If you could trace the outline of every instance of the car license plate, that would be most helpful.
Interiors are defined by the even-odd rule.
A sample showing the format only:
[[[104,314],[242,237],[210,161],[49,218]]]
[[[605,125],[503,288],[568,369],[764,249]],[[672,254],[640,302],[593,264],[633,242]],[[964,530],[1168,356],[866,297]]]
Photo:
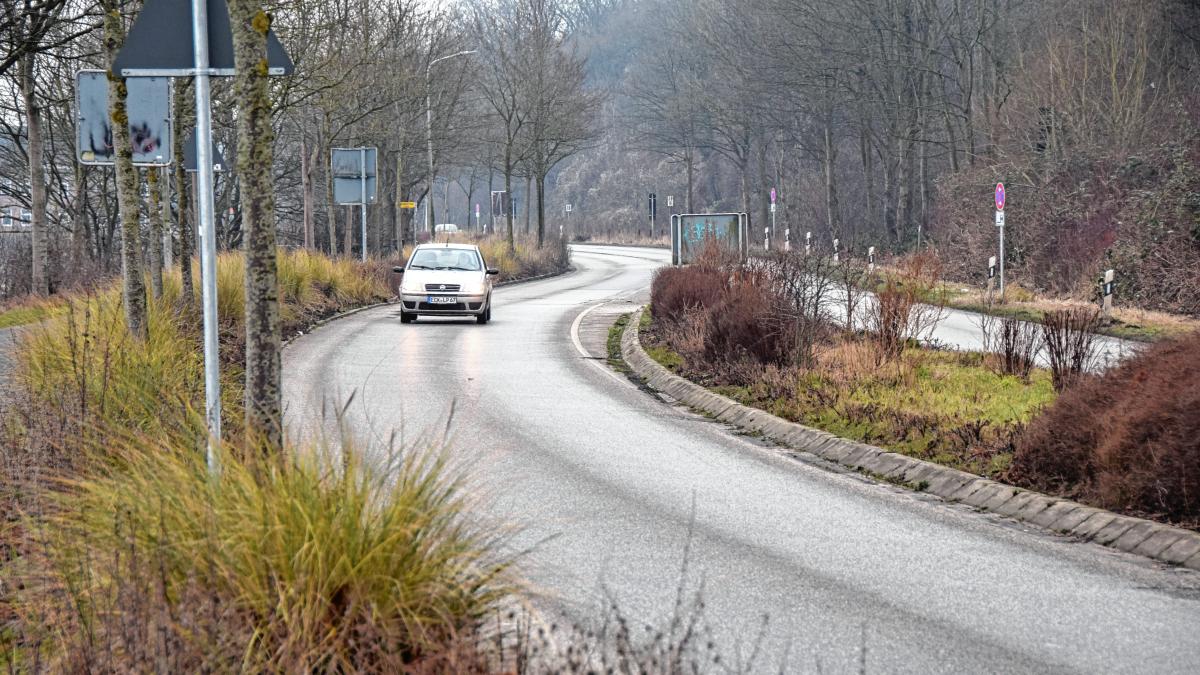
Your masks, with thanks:
[[[458,300],[457,297],[451,296],[428,296],[428,304],[434,305],[435,304],[457,304]]]

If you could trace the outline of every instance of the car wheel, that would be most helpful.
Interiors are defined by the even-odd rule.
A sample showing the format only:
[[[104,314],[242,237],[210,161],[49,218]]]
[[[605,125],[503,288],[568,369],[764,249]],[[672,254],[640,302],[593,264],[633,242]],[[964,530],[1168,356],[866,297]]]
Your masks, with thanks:
[[[483,325],[489,323],[491,316],[491,307],[490,300],[488,305],[484,312],[476,317],[478,324]]]
[[[416,319],[416,315],[407,312],[401,311],[400,319],[402,324],[406,324],[411,323]]]

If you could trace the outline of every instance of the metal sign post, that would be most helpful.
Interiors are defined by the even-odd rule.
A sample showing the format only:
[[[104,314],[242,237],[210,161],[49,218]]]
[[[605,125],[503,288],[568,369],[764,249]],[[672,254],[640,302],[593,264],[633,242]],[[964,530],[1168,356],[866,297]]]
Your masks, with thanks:
[[[366,183],[366,148],[360,148],[360,204],[361,208],[360,212],[361,216],[361,259],[364,264],[367,260],[367,229],[366,206],[367,202]]]
[[[995,204],[996,210],[995,223],[999,230],[999,284],[1001,299],[1003,300],[1005,296],[1005,219],[1006,191],[1003,183],[998,183],[995,190]]]
[[[652,240],[655,235],[656,200],[656,193],[649,193],[648,197],[649,219],[649,235]]]
[[[215,209],[213,186],[214,181],[212,160],[211,97],[209,74],[209,41],[207,21],[208,13],[204,0],[192,0],[192,23],[194,64],[195,70],[194,81],[197,123],[196,133],[197,182],[201,260],[202,309],[204,330],[203,345],[205,368],[206,403],[206,418],[209,434],[206,459],[209,472],[216,475],[220,470],[216,449],[221,439],[221,402],[220,398],[217,293]]]

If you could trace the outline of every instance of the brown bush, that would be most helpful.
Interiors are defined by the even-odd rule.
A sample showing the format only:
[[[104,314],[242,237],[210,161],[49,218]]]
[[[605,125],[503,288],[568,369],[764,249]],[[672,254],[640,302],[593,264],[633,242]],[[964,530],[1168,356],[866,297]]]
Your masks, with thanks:
[[[867,314],[867,328],[874,334],[880,345],[880,355],[887,360],[895,360],[901,355],[910,341],[920,340],[930,334],[941,318],[946,301],[946,293],[942,283],[942,264],[935,254],[919,252],[902,260],[897,271],[887,273]]]
[[[726,286],[726,279],[722,271],[710,267],[689,266],[662,268],[654,274],[651,291],[651,309],[653,316],[668,323],[674,323],[680,321],[688,311],[697,308],[707,309],[717,304]]]
[[[746,269],[739,272],[717,302],[709,310],[705,339],[705,358],[712,363],[728,362],[748,357],[762,364],[786,365],[791,362],[795,342],[792,322],[786,320],[783,310],[785,302],[771,286],[768,275],[759,270]]]
[[[1056,391],[1062,392],[1090,369],[1095,359],[1095,342],[1101,319],[1099,311],[1091,307],[1077,307],[1047,312],[1043,320],[1041,335]]]
[[[1066,494],[1108,508],[1130,512],[1162,515],[1174,521],[1194,525],[1200,521],[1200,402],[1200,331],[1186,338],[1157,345],[1100,377],[1084,379],[1066,391],[1047,412],[1036,419],[1017,443],[1009,479],[1026,486]]]

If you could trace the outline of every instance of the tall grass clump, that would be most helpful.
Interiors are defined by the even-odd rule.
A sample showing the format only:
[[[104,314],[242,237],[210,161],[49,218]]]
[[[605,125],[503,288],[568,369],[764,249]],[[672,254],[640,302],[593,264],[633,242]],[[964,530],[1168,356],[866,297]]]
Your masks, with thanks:
[[[43,517],[26,525],[35,546],[6,571],[24,589],[16,593],[17,652],[29,664],[44,653],[48,671],[179,672],[242,670],[252,672],[395,672],[416,667],[447,671],[478,658],[482,627],[514,591],[509,559],[496,553],[499,536],[468,519],[463,477],[440,447],[389,453],[376,463],[355,446],[290,448],[288,466],[248,464],[231,455],[223,457],[221,474],[214,479],[196,449],[132,434],[111,435],[91,473],[63,483]]]

